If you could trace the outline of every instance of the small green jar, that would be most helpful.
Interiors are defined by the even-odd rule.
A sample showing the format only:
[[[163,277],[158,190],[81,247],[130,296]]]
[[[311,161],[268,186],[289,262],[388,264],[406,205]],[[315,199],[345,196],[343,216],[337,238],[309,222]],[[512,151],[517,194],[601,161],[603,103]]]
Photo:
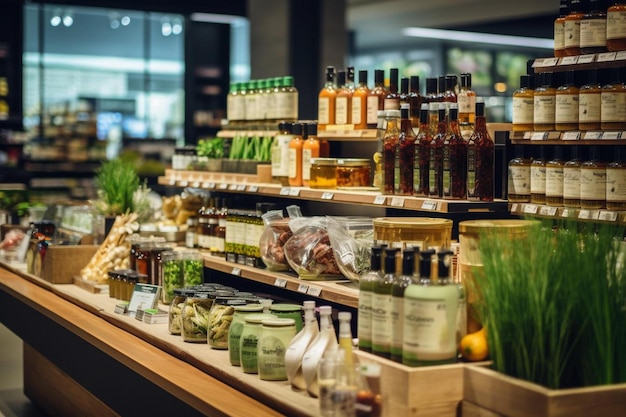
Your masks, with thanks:
[[[257,349],[257,353],[258,371],[260,379],[264,380],[279,381],[287,380],[285,361],[285,354],[288,347],[296,333],[295,320],[290,318],[270,318],[263,319]]]
[[[269,318],[276,318],[276,316],[268,313],[259,314],[254,314],[244,315],[244,322],[240,339],[240,344],[239,348],[240,354],[240,362],[243,372],[246,373],[254,374],[258,373],[257,352],[258,341],[261,330],[263,320]]]
[[[297,304],[288,304],[281,303],[277,304],[273,304],[270,308],[271,313],[275,315],[280,318],[289,318],[295,321],[296,332],[300,332],[303,326],[302,306]]]
[[[245,316],[254,313],[261,313],[264,307],[260,304],[246,304],[248,305],[235,306],[235,309],[232,321],[229,328],[228,335],[228,346],[230,363],[234,366],[240,366],[240,340],[243,329],[244,321]]]

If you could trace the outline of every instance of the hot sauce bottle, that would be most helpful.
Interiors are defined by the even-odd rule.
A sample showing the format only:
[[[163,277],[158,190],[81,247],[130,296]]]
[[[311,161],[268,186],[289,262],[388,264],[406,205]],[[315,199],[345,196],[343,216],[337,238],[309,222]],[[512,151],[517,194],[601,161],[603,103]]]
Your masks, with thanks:
[[[335,125],[335,108],[337,91],[337,87],[335,83],[335,69],[332,65],[326,68],[326,82],[319,94],[318,101],[318,130],[326,130],[327,125]]]
[[[564,36],[565,56],[573,56],[581,54],[580,47],[580,30],[581,20],[586,12],[582,0],[570,0],[569,14],[564,19]]]
[[[429,148],[432,138],[430,134],[429,123],[429,107],[427,103],[423,103],[420,110],[420,114],[419,127],[415,142],[416,148],[414,163],[414,195],[419,196],[427,196],[429,193]]]
[[[467,144],[461,134],[458,119],[458,107],[457,103],[451,103],[449,110],[449,118],[447,132],[443,145],[443,190],[442,194],[444,199],[466,199],[467,168]]]
[[[610,51],[619,51],[626,50],[626,2],[622,1],[615,1],[614,4],[607,9],[607,49]]]
[[[369,93],[369,89],[367,86],[367,70],[361,70],[358,74],[358,86],[352,96],[352,103],[351,107],[352,111],[351,118],[355,129],[368,129],[367,116],[367,98]]]
[[[415,142],[416,138],[412,128],[410,117],[409,104],[407,103],[401,105],[400,130],[396,152],[395,176],[394,180],[395,184],[395,194],[402,195],[412,195],[414,186],[413,170],[415,154]]]
[[[579,88],[579,120],[578,129],[582,131],[597,130],[601,128],[601,96],[602,88],[598,80],[598,73],[597,69],[586,70],[587,82]]]
[[[400,130],[399,126],[400,112],[399,110],[388,110],[385,117],[386,123],[386,128],[383,140],[383,149],[382,153],[383,167],[383,190],[384,194],[394,194],[395,188],[395,183],[394,179],[395,175],[395,169],[396,149],[398,142]]]
[[[494,169],[495,145],[487,130],[485,112],[485,104],[482,98],[478,98],[476,104],[476,111],[475,128],[473,133],[468,142],[468,179],[467,192],[469,200],[488,201],[493,201],[494,197]]]
[[[437,133],[432,138],[429,148],[429,191],[428,196],[438,198],[443,196],[442,182],[443,178],[443,145],[446,135],[447,128],[446,115],[446,107],[444,103],[438,103],[439,108],[438,113]]]
[[[367,98],[367,125],[368,129],[373,129],[377,128],[378,120],[378,112],[384,110],[384,100],[387,94],[384,84],[384,71],[377,68],[374,72],[375,83],[374,88],[369,91]]]
[[[561,57],[565,56],[565,47],[564,43],[565,31],[564,25],[565,21],[565,16],[569,14],[568,4],[568,0],[560,0],[559,17],[555,20],[554,25],[554,57]]]

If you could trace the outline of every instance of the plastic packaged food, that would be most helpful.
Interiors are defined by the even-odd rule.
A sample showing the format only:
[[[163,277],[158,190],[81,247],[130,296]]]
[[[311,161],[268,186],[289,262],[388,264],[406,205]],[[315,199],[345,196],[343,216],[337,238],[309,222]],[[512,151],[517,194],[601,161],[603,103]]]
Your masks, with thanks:
[[[292,236],[292,232],[289,226],[289,219],[282,216],[282,211],[269,211],[261,216],[265,225],[265,229],[260,238],[259,245],[261,258],[269,271],[285,271],[289,269],[289,265],[285,256],[283,248],[288,239]]]
[[[360,218],[336,218],[329,217],[327,220],[327,228],[335,260],[339,269],[344,276],[352,281],[358,281],[361,275],[370,268],[371,248],[374,244],[374,236],[372,219]]]

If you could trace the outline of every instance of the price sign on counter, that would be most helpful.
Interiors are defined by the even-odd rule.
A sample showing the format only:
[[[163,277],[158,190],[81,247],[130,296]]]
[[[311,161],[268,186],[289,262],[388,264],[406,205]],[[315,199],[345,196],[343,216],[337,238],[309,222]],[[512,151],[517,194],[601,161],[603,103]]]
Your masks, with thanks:
[[[334,196],[333,192],[325,192],[321,195],[321,199],[324,200],[332,200]]]
[[[232,275],[239,276],[241,275],[241,269],[238,267],[233,267],[232,271],[231,272]]]
[[[258,192],[259,188],[259,187],[255,185],[252,185],[248,187],[248,192],[254,193]]]
[[[290,188],[288,187],[282,187],[279,194],[282,196],[289,196],[290,194]]]
[[[298,188],[290,188],[289,191],[289,196],[294,197],[298,197],[300,193],[300,189]]]

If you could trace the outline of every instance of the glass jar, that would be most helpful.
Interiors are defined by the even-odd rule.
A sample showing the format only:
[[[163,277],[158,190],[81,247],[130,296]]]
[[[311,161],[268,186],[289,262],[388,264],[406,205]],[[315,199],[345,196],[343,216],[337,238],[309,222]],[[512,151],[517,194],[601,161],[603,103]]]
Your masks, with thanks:
[[[188,218],[186,223],[187,225],[187,230],[185,236],[185,246],[188,248],[198,248],[198,238],[197,234],[198,222],[198,218],[194,216]]]
[[[608,164],[606,170],[606,207],[610,210],[626,210],[626,164],[621,160],[617,160]]]
[[[257,353],[258,341],[260,334],[263,320],[269,318],[277,318],[272,314],[264,313],[262,314],[249,314],[244,317],[244,322],[240,339],[240,362],[243,372],[246,373],[254,374],[258,373]]]
[[[532,161],[530,168],[530,202],[537,204],[545,204],[546,184],[546,162],[544,158],[537,158]]]
[[[288,318],[293,319],[296,327],[296,331],[299,332],[303,327],[302,305],[295,304],[277,303],[279,304],[272,304],[270,307],[270,312],[280,318]]]
[[[563,204],[565,207],[576,208],[580,208],[580,171],[581,161],[577,157],[564,163],[563,170]]]
[[[174,295],[172,300],[170,304],[168,315],[168,330],[170,334],[175,335],[180,335],[182,326],[182,312],[184,307],[184,303],[186,298],[186,292],[183,288],[179,288],[174,290]]]
[[[197,286],[202,284],[204,280],[204,266],[201,252],[197,250],[184,250],[186,251],[181,251],[179,255],[182,263],[183,278],[185,287]]]
[[[564,169],[564,162],[558,157],[556,157],[546,163],[546,204],[549,206],[561,207],[563,204],[564,176],[563,167]]]
[[[161,254],[161,269],[160,267],[161,276],[160,280],[162,284],[161,298],[161,302],[165,304],[170,304],[170,303],[174,297],[174,290],[184,286],[184,278],[182,265],[182,261],[180,256],[180,252],[170,251],[166,251]]]
[[[371,171],[370,160],[364,159],[346,158],[348,159],[338,159],[337,163],[336,174],[337,178],[336,182],[338,187],[368,187],[371,183]]]
[[[211,348],[218,349],[228,349],[228,336],[230,325],[232,322],[236,306],[242,306],[246,304],[246,301],[240,298],[230,297],[218,297],[215,300],[211,308],[208,321],[208,343]]]
[[[530,173],[531,159],[523,157],[517,157],[511,160],[508,165],[508,200],[511,202],[530,202]]]
[[[230,363],[234,366],[240,366],[240,341],[244,323],[245,316],[256,313],[261,313],[264,307],[260,304],[246,304],[248,305],[235,306],[235,311],[228,332],[228,347]]]
[[[323,189],[335,189],[337,186],[337,159],[333,158],[313,158],[311,161],[309,186],[310,188]]]
[[[185,298],[184,304],[181,315],[181,323],[182,321],[181,332],[184,342],[203,343],[207,343],[207,331],[209,323],[209,315],[214,299],[209,292],[194,291],[190,291]]]
[[[584,209],[600,209],[606,207],[606,164],[595,159],[583,162],[580,167],[580,207]]]
[[[282,381],[287,379],[285,364],[285,353],[291,341],[296,334],[295,320],[287,318],[271,318],[269,319],[263,319],[257,349],[257,358],[258,370],[260,379],[265,380]]]

